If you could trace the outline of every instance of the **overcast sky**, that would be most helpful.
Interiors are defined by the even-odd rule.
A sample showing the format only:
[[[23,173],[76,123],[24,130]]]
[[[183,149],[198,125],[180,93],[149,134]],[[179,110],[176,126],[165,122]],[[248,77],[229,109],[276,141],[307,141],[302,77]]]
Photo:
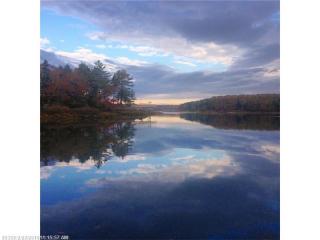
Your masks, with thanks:
[[[218,95],[234,94],[279,93],[279,22],[280,18],[278,1],[151,1],[89,1],[66,0],[52,1],[42,1],[41,14],[41,48],[45,50],[69,57],[85,59],[90,62],[100,59],[118,63],[125,67],[135,77],[135,87],[138,103],[151,101],[155,103],[176,103]]]

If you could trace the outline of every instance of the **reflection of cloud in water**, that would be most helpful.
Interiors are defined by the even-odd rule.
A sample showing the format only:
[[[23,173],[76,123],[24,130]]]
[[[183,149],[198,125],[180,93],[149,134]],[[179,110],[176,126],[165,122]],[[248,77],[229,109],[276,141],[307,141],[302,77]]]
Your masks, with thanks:
[[[146,155],[142,154],[136,154],[134,155],[127,155],[123,158],[121,159],[117,158],[119,159],[113,159],[120,163],[126,163],[130,161],[142,161],[146,159]]]
[[[270,144],[265,144],[260,146],[260,149],[264,156],[273,161],[280,161],[280,147],[279,145],[268,143]]]
[[[43,181],[41,196],[41,230],[43,235],[61,231],[75,238],[90,239],[140,239],[144,238],[179,239],[279,239],[279,131],[221,130],[173,117],[156,117],[151,126],[136,124],[135,140],[132,149],[119,157],[112,156],[106,164],[96,170],[96,164],[92,159],[83,163],[76,159],[66,162],[49,162],[41,168],[41,178],[48,178],[53,171],[57,170],[48,181]],[[83,154],[84,159],[88,159],[88,154]],[[100,149],[106,149],[102,143]],[[102,142],[98,140],[93,146]],[[64,175],[66,179],[59,179]],[[125,137],[121,143],[126,142]],[[91,153],[95,151],[83,151]]]
[[[229,155],[224,155],[220,158],[208,159],[200,159],[190,156],[183,157],[174,159],[168,163],[157,164],[145,163],[140,163],[135,167],[115,172],[116,176],[110,176],[103,178],[95,178],[91,179],[86,182],[88,186],[98,187],[110,182],[127,180],[132,181],[147,181],[170,182],[180,182],[190,178],[212,178],[220,175],[227,176],[231,176],[240,172],[240,167]]]
[[[70,167],[76,168],[78,172],[89,170],[96,166],[96,161],[93,159],[91,158],[84,162],[80,162],[79,159],[73,159],[68,162],[66,162],[60,161],[62,162],[57,161],[53,161],[49,162],[48,166],[41,166],[40,171],[40,175],[41,179],[48,179],[55,170],[59,168]]]
[[[278,219],[279,215],[279,190],[273,187],[273,183],[278,184],[278,180],[270,176],[264,186],[260,182],[261,178],[252,177],[245,173],[231,176],[224,176],[208,179],[191,179],[177,184],[154,181],[133,181],[113,182],[107,187],[103,187],[89,196],[73,201],[69,201],[43,208],[41,212],[41,228],[42,234],[58,231],[64,232],[76,239],[80,238],[103,239],[152,239],[156,238],[169,239],[278,239],[279,229]]]
[[[55,170],[61,168],[68,167],[75,168],[76,172],[80,172],[88,170],[90,170],[97,167],[97,160],[94,159],[90,157],[88,160],[83,162],[78,159],[74,158],[72,158],[69,162],[61,161],[51,161],[47,162],[47,165],[45,165],[41,162],[42,165],[40,171],[40,175],[41,179],[48,179]],[[146,155],[142,154],[138,154],[134,155],[128,155],[123,158],[119,158],[114,156],[112,159],[113,162],[120,163],[127,163],[131,161],[141,161],[146,160]],[[102,171],[101,169],[96,171],[97,174],[111,174],[111,171],[103,170]]]

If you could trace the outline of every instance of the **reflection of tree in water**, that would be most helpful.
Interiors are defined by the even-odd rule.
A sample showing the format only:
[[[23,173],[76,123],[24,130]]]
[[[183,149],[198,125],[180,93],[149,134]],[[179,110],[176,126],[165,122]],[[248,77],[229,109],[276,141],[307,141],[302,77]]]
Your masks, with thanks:
[[[280,115],[270,115],[272,114],[265,115],[259,114],[261,115],[255,114],[210,114],[184,113],[179,115],[181,118],[191,121],[201,122],[200,123],[212,126],[216,128],[227,129],[238,129],[259,130],[280,130]]]
[[[73,159],[78,159],[82,164],[88,160],[94,161],[96,167],[99,168],[114,155],[122,158],[127,155],[131,148],[133,143],[134,131],[134,125],[130,122],[125,122],[121,123],[117,123],[107,127],[103,126],[68,127],[62,128],[56,128],[42,127],[41,132],[41,160],[46,166],[50,160],[69,162]]]
[[[114,125],[113,130],[113,135],[114,139],[111,145],[112,150],[114,154],[118,157],[124,158],[129,152],[131,150],[133,143],[134,132],[135,130],[131,122],[126,122],[124,123],[118,123]]]

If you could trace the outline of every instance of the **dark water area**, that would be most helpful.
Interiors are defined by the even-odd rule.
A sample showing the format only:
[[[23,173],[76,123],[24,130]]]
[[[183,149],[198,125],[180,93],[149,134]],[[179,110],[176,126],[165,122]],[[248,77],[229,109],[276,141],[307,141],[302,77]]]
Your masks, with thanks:
[[[68,235],[72,239],[279,239],[280,205],[279,187],[280,163],[280,149],[279,116],[214,116],[182,114],[166,116],[153,116],[142,121],[122,122],[107,126],[103,125],[59,128],[41,127],[41,235]]]

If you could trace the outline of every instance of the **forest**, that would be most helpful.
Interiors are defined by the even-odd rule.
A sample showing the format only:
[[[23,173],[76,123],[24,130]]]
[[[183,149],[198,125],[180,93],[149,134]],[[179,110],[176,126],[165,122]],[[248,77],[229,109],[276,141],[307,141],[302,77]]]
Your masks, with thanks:
[[[280,113],[280,94],[257,94],[255,95],[237,95],[217,96],[197,101],[189,102],[180,105],[179,108],[180,111],[193,112],[246,112],[267,113],[265,112]]]
[[[117,118],[124,115],[129,116],[142,115],[143,113],[132,108],[131,107],[135,98],[135,94],[133,88],[133,78],[124,70],[119,70],[112,74],[106,70],[102,62],[96,61],[92,67],[84,63],[79,64],[77,68],[72,68],[68,65],[57,67],[53,67],[45,60],[40,67],[40,84],[41,92],[40,96],[41,114],[41,123],[49,123],[66,122],[70,123],[82,121],[95,121],[103,119]]]

